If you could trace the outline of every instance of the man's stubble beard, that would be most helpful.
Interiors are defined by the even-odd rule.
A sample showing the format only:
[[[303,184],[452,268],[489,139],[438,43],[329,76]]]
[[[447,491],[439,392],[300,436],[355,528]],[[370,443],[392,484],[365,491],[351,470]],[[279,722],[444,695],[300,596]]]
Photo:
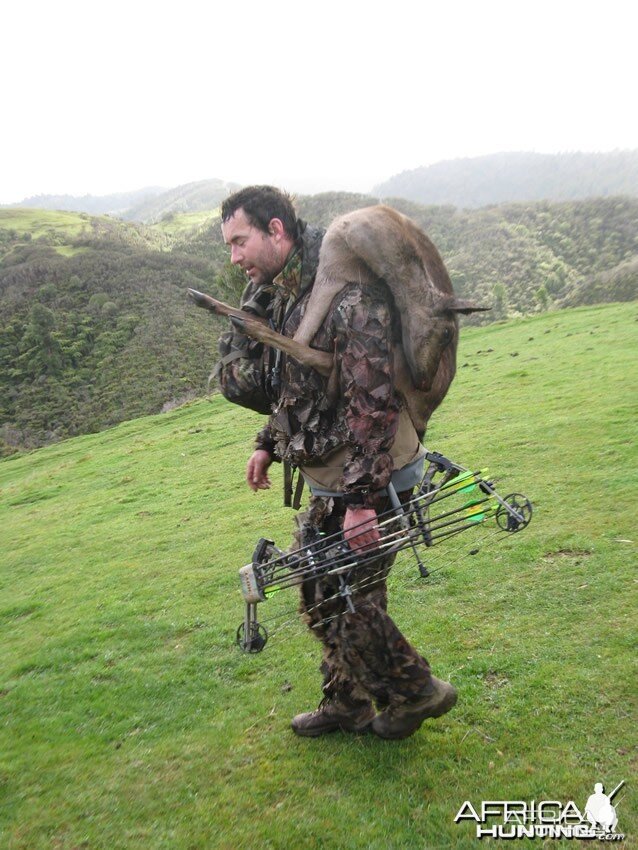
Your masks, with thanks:
[[[250,279],[258,285],[270,284],[273,280],[284,268],[286,257],[282,255],[282,251],[278,250],[277,246],[273,245],[264,238],[264,246],[263,259],[259,258],[257,267],[258,275]]]

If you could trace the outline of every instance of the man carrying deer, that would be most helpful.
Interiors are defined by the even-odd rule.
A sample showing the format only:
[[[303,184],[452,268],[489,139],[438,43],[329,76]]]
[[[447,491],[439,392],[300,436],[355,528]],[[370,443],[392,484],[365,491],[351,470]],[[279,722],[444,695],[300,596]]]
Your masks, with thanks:
[[[379,539],[376,515],[391,508],[390,497],[405,503],[421,477],[424,450],[420,443],[427,417],[442,398],[453,377],[456,346],[457,313],[477,308],[454,299],[450,282],[436,249],[414,224],[387,207],[375,207],[345,216],[328,230],[317,271],[322,234],[297,219],[289,197],[270,186],[247,187],[226,199],[222,206],[222,232],[233,260],[249,277],[241,308],[256,321],[239,321],[227,337],[218,374],[223,393],[232,401],[271,413],[247,465],[247,484],[255,491],[270,488],[269,468],[274,460],[299,468],[312,492],[307,512],[297,517],[296,546],[341,529],[353,552],[370,551]],[[338,591],[337,577],[330,575],[304,581],[300,588],[303,618],[323,644],[323,698],[318,709],[298,715],[291,722],[295,734],[314,737],[337,730],[359,732],[370,729],[382,738],[397,739],[412,735],[426,718],[437,717],[450,710],[456,702],[455,688],[431,675],[429,664],[402,635],[387,612],[386,578],[395,556],[381,554],[358,571],[351,611]],[[415,266],[432,290],[428,312],[433,322],[427,338],[417,339],[395,307],[402,297],[388,288],[385,264],[395,233],[410,244]],[[412,276],[412,260],[397,272],[398,278]],[[352,242],[356,254],[354,267],[344,253]],[[385,259],[369,258],[379,250]]]

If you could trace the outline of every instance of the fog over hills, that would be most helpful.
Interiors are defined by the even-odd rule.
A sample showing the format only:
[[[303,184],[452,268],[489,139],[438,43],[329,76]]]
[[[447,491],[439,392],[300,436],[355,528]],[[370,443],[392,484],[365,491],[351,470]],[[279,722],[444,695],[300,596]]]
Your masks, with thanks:
[[[185,184],[164,192],[137,205],[126,211],[122,217],[128,220],[149,223],[157,222],[166,216],[179,213],[196,212],[216,209],[227,195],[240,188],[238,184],[228,183],[218,179],[209,179]]]
[[[162,187],[147,187],[137,190],[98,196],[88,194],[83,196],[75,196],[67,194],[53,195],[38,195],[27,198],[15,204],[0,204],[2,208],[15,207],[22,207],[51,210],[59,210],[88,213],[94,215],[102,215],[123,216],[128,210],[142,206],[168,190]]]
[[[506,153],[445,161],[400,173],[373,187],[368,194],[374,198],[402,198],[426,205],[450,205],[462,208],[472,208],[519,201],[560,201],[624,195],[638,197],[638,150],[604,153],[566,153],[562,154]],[[154,223],[168,215],[216,209],[225,196],[239,188],[239,184],[215,178],[185,184],[169,189],[149,187],[130,192],[102,196],[40,195],[24,199],[19,204],[3,205],[85,212],[95,215],[108,214],[132,221]]]
[[[563,154],[505,153],[445,161],[401,173],[374,187],[372,194],[381,197],[400,197],[423,204],[449,204],[464,208],[473,208],[509,202],[547,200],[562,201],[622,195],[638,196],[638,150],[606,153],[567,153]]]

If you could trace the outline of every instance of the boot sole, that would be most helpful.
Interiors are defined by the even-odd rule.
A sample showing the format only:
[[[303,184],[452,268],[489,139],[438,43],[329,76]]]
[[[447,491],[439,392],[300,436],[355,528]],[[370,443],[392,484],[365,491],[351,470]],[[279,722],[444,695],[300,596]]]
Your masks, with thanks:
[[[348,727],[342,724],[332,725],[327,725],[322,727],[305,729],[296,727],[291,723],[291,728],[294,733],[301,737],[317,737],[339,731],[355,734],[364,734],[370,732],[374,718],[374,714],[371,717],[363,723]]]

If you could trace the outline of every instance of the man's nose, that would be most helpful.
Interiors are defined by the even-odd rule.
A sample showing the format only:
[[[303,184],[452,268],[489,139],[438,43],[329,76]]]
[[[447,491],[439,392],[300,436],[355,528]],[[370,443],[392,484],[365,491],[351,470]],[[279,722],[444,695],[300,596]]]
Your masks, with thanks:
[[[231,245],[231,264],[238,264],[243,260],[243,255],[239,247],[235,245]]]

